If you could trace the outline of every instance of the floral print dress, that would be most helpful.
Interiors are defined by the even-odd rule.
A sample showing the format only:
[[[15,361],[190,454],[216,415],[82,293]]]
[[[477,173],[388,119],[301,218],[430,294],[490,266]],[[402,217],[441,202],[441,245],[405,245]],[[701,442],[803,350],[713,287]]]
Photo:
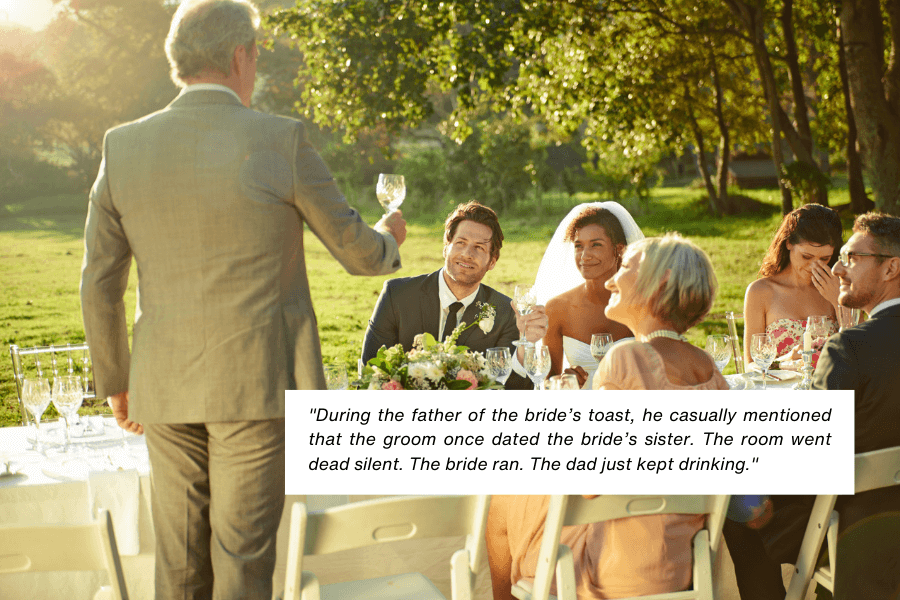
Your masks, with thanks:
[[[770,323],[766,328],[766,332],[772,336],[777,348],[777,355],[781,356],[788,352],[792,347],[802,344],[804,331],[805,332],[807,321],[806,319],[799,320],[797,319],[782,318]],[[828,327],[828,336],[837,332],[839,328],[835,319],[827,316]],[[812,366],[815,367],[822,347],[813,347]]]

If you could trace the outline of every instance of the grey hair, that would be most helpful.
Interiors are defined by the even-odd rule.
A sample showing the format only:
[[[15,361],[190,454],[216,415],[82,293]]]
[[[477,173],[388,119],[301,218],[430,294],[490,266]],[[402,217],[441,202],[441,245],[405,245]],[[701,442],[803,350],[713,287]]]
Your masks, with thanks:
[[[248,0],[184,0],[174,14],[170,29],[165,42],[165,50],[171,69],[170,73],[173,81],[180,87],[187,86],[185,80],[209,71],[221,72],[225,77],[230,74],[233,55],[238,46],[249,48],[255,44],[260,21],[258,9]]]
[[[677,333],[682,333],[697,323],[709,312],[716,295],[718,284],[711,261],[703,250],[677,233],[669,233],[662,237],[648,238],[630,244],[625,252],[626,260],[636,253],[643,253],[635,285],[635,293],[640,300],[647,303],[653,316],[672,324]]]

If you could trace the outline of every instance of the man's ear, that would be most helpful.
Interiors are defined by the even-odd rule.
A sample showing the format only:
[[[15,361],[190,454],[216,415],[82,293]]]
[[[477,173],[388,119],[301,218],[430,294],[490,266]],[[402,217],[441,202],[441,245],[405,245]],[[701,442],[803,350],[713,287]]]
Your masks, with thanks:
[[[448,254],[449,248],[449,246],[446,242],[443,246],[442,255],[444,259],[446,259]]]
[[[492,257],[490,262],[487,268],[487,270],[493,270],[497,262],[498,258]]]
[[[900,258],[896,257],[891,257],[885,261],[885,267],[883,273],[883,281],[900,281]]]

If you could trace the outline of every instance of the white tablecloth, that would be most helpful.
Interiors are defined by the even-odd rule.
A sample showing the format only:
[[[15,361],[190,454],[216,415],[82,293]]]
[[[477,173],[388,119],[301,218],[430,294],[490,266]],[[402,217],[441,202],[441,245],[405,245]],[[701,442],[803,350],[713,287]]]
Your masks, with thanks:
[[[4,471],[4,463],[9,461],[16,476],[0,477],[0,525],[64,522],[84,522],[90,515],[87,478],[88,466],[79,466],[59,456],[58,451],[62,441],[60,423],[42,424],[42,438],[48,441],[50,459],[31,450],[33,430],[23,427],[0,428],[0,472]],[[419,570],[430,578],[446,597],[450,597],[449,559],[453,552],[464,545],[464,538],[404,542],[304,559],[304,569],[314,572],[323,584]],[[129,595],[132,600],[152,600],[153,593],[154,551],[155,538],[151,519],[149,466],[143,436],[126,435],[127,451],[122,448],[122,434],[112,418],[104,420],[104,434],[78,440],[75,445],[88,463],[109,470],[120,466],[137,469],[140,475],[140,490],[138,511],[139,555],[121,557]],[[105,581],[103,573],[76,572],[72,573],[21,573],[0,575],[0,598],[38,600],[90,600]],[[276,596],[283,590],[290,507],[296,501],[306,501],[313,510],[373,497],[369,496],[287,496],[277,541],[277,564],[273,580]],[[491,597],[489,572],[485,559],[476,582],[476,600],[487,600]]]

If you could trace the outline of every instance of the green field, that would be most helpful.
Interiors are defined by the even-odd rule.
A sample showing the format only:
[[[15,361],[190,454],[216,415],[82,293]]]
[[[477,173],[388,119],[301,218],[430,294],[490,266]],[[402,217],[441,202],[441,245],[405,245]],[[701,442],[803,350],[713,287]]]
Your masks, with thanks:
[[[13,343],[23,347],[84,341],[78,289],[83,248],[82,237],[87,201],[85,196],[62,195],[6,204],[0,199],[0,334],[4,346],[0,366],[0,427],[20,422],[8,346]],[[698,191],[675,187],[654,189],[650,201],[636,219],[647,236],[677,230],[710,253],[721,287],[710,317],[687,334],[691,342],[702,346],[709,332],[725,333],[724,310],[742,311],[744,288],[754,277],[770,238],[780,222],[778,191],[772,190],[745,192],[764,204],[758,212],[717,219],[706,215]],[[385,277],[352,277],[336,267],[337,263],[312,234],[306,236],[306,257],[313,300],[316,307],[325,361],[355,365],[367,321]],[[586,194],[576,197],[544,195],[540,208],[518,208],[500,217],[506,238],[497,267],[488,274],[484,282],[511,296],[516,283],[532,282],[544,249],[559,221],[575,203],[599,199]],[[395,276],[407,276],[434,271],[442,265],[442,224],[446,214],[420,215],[410,206],[405,215],[409,223],[407,240],[401,249],[404,267]],[[355,193],[354,198],[372,198],[371,203],[357,206],[370,224],[380,216],[373,189]],[[126,300],[129,315],[134,312],[136,276],[133,271]],[[847,190],[838,188],[831,191],[831,205],[847,204]],[[104,409],[99,401],[83,410],[91,412]],[[843,212],[848,228],[853,215]]]

